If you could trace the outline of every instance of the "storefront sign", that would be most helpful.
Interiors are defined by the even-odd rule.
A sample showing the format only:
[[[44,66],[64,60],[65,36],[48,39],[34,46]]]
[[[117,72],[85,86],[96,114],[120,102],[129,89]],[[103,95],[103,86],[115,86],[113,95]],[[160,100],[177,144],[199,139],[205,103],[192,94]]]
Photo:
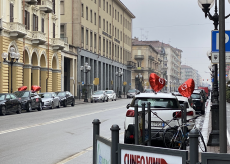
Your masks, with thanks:
[[[98,140],[97,141],[97,164],[111,164],[111,147],[102,142]]]

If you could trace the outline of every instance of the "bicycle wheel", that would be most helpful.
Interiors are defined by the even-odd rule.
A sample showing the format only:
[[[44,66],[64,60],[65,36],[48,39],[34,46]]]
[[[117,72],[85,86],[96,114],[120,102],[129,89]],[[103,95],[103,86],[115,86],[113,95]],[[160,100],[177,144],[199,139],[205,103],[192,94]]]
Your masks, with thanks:
[[[166,129],[163,135],[163,140],[166,148],[180,149],[182,146],[182,136],[180,132],[180,131],[177,130],[177,128],[170,128]]]
[[[199,131],[199,135],[200,135],[198,138],[198,145],[202,152],[207,152],[207,147],[206,147],[202,133]]]

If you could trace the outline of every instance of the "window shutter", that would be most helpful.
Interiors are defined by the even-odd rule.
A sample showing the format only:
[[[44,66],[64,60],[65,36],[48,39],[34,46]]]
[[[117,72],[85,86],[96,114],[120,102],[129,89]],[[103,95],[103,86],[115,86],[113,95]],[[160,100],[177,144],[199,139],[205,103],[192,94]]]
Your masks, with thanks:
[[[41,5],[41,0],[37,0],[37,5]]]
[[[35,15],[33,13],[33,31],[35,31]]]
[[[51,0],[53,1],[53,12],[55,15],[55,0]]]
[[[55,38],[55,23],[53,23],[53,38]]]
[[[30,30],[30,12],[27,12],[28,16],[28,30]]]
[[[13,15],[13,11],[14,7],[12,3],[10,3],[10,22],[13,22],[13,18],[14,20]]]
[[[42,17],[42,31],[44,34],[44,19]]]
[[[27,18],[28,20],[27,15],[27,11],[25,9],[25,21],[24,19],[25,23],[26,29],[28,29]]]
[[[38,16],[35,16],[36,20],[36,31],[38,31]]]

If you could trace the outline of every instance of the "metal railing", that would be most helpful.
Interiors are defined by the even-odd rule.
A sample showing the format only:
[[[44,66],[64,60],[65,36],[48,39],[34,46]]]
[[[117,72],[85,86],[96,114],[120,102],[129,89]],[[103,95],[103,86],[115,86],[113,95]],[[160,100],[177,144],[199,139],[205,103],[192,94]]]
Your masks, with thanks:
[[[25,25],[22,24],[17,22],[9,22],[5,24],[7,25],[6,28],[7,29],[13,32],[18,32],[26,34],[27,32],[25,28]]]
[[[64,41],[66,43],[68,43],[68,37],[61,37],[60,39]]]
[[[38,31],[32,31],[32,39],[36,39],[44,41],[46,41],[46,37],[45,33]]]
[[[127,61],[127,66],[129,67],[136,68],[136,63],[132,61]]]

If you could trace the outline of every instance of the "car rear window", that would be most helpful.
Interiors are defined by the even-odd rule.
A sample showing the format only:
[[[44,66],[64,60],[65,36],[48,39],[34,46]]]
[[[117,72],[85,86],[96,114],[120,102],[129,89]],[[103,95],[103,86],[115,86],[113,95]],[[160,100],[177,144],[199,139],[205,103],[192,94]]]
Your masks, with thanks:
[[[5,95],[4,94],[0,94],[0,100],[5,100]]]
[[[138,104],[139,107],[142,107],[142,103],[145,103],[147,108],[147,104],[148,102],[152,103],[150,105],[151,108],[180,108],[177,99],[165,98],[137,98],[132,101],[131,105],[133,108],[135,104]]]
[[[201,97],[201,95],[199,94],[193,94],[191,95],[192,99],[200,99]]]
[[[134,93],[136,91],[134,90],[128,90],[128,93]]]
[[[13,93],[15,94],[15,95],[20,98],[25,97],[29,97],[29,91],[18,91]]]

